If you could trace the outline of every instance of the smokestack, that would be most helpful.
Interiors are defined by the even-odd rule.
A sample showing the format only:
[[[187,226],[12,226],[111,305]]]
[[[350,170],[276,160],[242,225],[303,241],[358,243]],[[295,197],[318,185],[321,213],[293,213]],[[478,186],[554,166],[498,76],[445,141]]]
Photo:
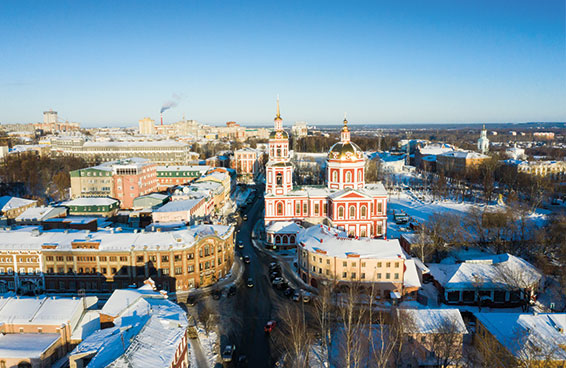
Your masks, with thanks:
[[[163,124],[163,117],[161,112],[160,114],[160,120],[162,126]]]

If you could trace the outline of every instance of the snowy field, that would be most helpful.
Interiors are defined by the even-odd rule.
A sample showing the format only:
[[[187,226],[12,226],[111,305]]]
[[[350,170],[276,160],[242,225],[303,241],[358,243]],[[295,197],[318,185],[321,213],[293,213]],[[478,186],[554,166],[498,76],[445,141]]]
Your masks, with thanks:
[[[427,222],[432,215],[436,213],[440,213],[462,217],[466,215],[472,207],[476,206],[483,209],[485,205],[466,202],[458,202],[451,200],[439,200],[433,201],[431,197],[426,195],[416,194],[409,190],[390,195],[388,206],[388,237],[393,238],[399,238],[400,234],[408,231],[405,224],[400,226],[396,224],[393,218],[393,211],[397,212],[401,211],[406,213],[414,220],[420,223]],[[530,216],[533,225],[540,227],[545,223],[548,211],[539,209],[535,213]],[[496,210],[505,208],[505,204],[490,204],[489,209]]]

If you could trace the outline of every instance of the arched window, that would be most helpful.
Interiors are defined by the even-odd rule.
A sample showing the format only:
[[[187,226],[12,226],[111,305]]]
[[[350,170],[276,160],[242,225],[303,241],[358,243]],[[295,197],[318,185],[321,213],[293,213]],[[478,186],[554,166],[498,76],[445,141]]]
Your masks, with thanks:
[[[364,172],[360,169],[358,172],[358,182],[361,182],[363,180],[362,177],[362,172]]]
[[[289,243],[288,242],[288,237],[287,235],[283,235],[282,243],[285,244]]]
[[[278,147],[277,150],[277,157],[280,157],[281,155],[281,148]]]
[[[342,206],[341,205],[338,209],[338,214],[339,218],[343,218],[344,216],[344,207]]]
[[[332,181],[336,182],[338,179],[338,174],[336,170],[333,170],[332,175]]]
[[[276,184],[278,185],[282,185],[282,176],[283,176],[281,172],[278,172],[276,175]]]
[[[346,181],[347,183],[351,183],[352,181],[352,175],[350,171],[349,170],[346,174]]]
[[[367,208],[366,206],[362,206],[361,209],[361,218],[364,219],[366,218],[367,212]]]
[[[349,210],[350,214],[350,218],[354,218],[355,216],[355,206],[351,205],[353,206],[350,206]]]
[[[360,236],[362,237],[366,237],[366,230],[365,228],[361,228],[360,232]]]
[[[295,235],[291,235],[290,238],[290,243],[293,244],[296,242]]]
[[[282,214],[283,216],[283,206],[281,202],[280,201],[277,205],[277,215],[281,216]]]

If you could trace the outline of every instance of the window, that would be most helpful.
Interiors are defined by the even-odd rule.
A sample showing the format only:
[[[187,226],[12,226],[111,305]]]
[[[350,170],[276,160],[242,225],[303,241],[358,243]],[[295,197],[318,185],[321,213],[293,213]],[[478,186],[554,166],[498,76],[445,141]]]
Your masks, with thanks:
[[[317,202],[314,206],[314,213],[315,215],[319,215],[319,205]]]
[[[381,213],[382,211],[382,202],[378,202],[378,206],[377,209],[378,213]]]
[[[356,278],[356,273],[354,272],[351,273],[351,277],[352,279]]]
[[[361,279],[365,279],[365,273],[361,273]]]
[[[176,254],[175,256],[174,254],[174,261],[177,262],[181,261],[182,259],[181,255],[180,254]]]
[[[194,272],[194,267],[193,265],[189,265],[187,269],[188,273],[190,273]]]
[[[390,278],[390,273],[386,273],[386,279],[389,280]]]
[[[194,253],[188,253],[187,255],[187,259],[189,260],[193,260],[194,258]]]
[[[346,171],[346,183],[351,183],[352,181],[352,174],[349,170],[347,173]]]
[[[347,267],[347,263],[345,260],[343,263],[343,267]]]
[[[181,275],[182,273],[182,267],[175,267],[175,275]]]
[[[277,205],[277,215],[281,216],[282,214],[283,216],[283,206],[281,202],[280,201]]]
[[[169,268],[163,268],[162,270],[162,274],[165,275],[169,275],[170,273],[170,272]]]
[[[387,268],[391,267],[391,262],[386,262],[386,266]]]
[[[399,279],[399,273],[394,273],[394,279],[397,280]]]
[[[300,210],[301,208],[300,203],[296,203],[296,215],[300,215]]]
[[[353,206],[350,206],[349,213],[350,211],[350,218],[355,218],[355,206],[351,205]]]
[[[144,257],[143,255],[141,256],[137,256],[137,262],[142,262],[144,261]]]
[[[382,262],[377,262],[377,267],[382,267]]]
[[[308,213],[308,204],[306,201],[303,206],[303,213],[306,214]]]
[[[343,272],[343,278],[347,278],[347,272]]]
[[[102,274],[106,274],[107,272],[107,268],[103,267],[102,269],[101,267],[101,272]]]
[[[111,274],[113,274],[113,275],[117,273],[117,269],[114,267],[112,267],[111,270]]]
[[[332,175],[332,181],[336,182],[337,180],[338,182],[338,174],[336,170],[333,170]]]
[[[330,259],[326,259],[328,260],[326,262],[328,266],[330,263]]]
[[[366,267],[366,262],[361,262],[361,267]]]
[[[125,256],[120,256],[120,261],[123,262],[127,262],[128,260],[129,259]]]
[[[161,257],[161,262],[167,262],[169,261],[169,257],[166,255],[165,255]]]
[[[399,268],[399,262],[395,262],[395,268]]]
[[[282,172],[281,174],[280,172],[276,174],[276,184],[278,185],[282,185]]]
[[[101,261],[107,261],[107,260],[106,256],[100,256],[99,259]]]
[[[339,218],[343,218],[344,216],[344,207],[342,206],[341,205],[338,209],[338,214]]]
[[[361,218],[365,219],[367,214],[367,208],[366,206],[362,206],[361,209]]]

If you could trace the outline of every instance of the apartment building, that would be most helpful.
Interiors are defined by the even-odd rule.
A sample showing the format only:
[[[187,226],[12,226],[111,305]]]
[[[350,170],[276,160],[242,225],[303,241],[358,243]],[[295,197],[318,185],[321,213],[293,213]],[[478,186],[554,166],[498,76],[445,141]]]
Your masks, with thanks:
[[[94,292],[109,291],[135,284],[140,285],[148,278],[155,280],[158,288],[173,291],[185,291],[192,288],[210,285],[228,273],[232,265],[234,256],[233,237],[233,227],[220,225],[199,225],[168,232],[123,231],[107,230],[95,232],[73,230],[61,231],[40,231],[36,229],[22,228],[15,230],[0,230],[0,287],[4,290],[36,293],[41,291],[54,292],[73,292],[83,290]]]

